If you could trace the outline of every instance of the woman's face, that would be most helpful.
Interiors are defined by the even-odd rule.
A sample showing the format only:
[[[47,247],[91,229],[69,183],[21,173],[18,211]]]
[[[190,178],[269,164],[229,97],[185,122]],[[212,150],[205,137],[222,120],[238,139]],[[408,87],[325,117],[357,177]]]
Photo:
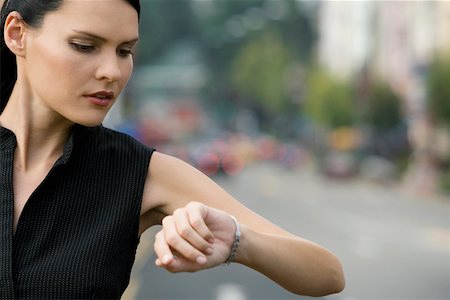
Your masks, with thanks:
[[[31,88],[34,109],[50,110],[73,122],[89,126],[94,126],[100,124],[130,77],[133,68],[132,51],[138,39],[138,16],[136,10],[124,0],[65,0],[59,9],[49,13],[45,16],[41,27],[31,32],[26,39],[26,53],[24,57],[24,66],[26,79]]]

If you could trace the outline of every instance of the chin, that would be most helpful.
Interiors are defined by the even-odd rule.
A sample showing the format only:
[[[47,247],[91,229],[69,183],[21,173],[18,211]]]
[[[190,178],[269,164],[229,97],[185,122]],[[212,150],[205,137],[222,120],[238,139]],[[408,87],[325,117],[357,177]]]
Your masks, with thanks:
[[[79,124],[88,127],[95,127],[101,125],[104,119],[103,117],[102,119],[92,120],[84,120],[77,123]]]
[[[102,122],[75,122],[78,124],[82,125],[86,127],[94,127],[98,126],[102,124]]]
[[[105,117],[106,116],[101,116],[91,117],[86,116],[78,118],[74,118],[73,117],[72,122],[88,127],[93,127],[101,125]]]
[[[89,110],[81,108],[82,109],[74,109],[70,111],[64,111],[60,112],[60,115],[69,121],[73,123],[79,124],[83,126],[90,127],[94,127],[102,124],[109,110],[110,109],[96,110]]]

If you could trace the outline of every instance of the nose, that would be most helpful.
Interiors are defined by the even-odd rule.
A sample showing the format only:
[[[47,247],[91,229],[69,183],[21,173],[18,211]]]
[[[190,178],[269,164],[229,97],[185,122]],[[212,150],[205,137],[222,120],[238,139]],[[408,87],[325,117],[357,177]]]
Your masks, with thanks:
[[[95,75],[96,79],[101,80],[105,80],[109,82],[113,82],[117,81],[121,78],[122,74],[119,58],[114,51],[114,54],[106,54],[99,57],[99,61],[97,66]]]

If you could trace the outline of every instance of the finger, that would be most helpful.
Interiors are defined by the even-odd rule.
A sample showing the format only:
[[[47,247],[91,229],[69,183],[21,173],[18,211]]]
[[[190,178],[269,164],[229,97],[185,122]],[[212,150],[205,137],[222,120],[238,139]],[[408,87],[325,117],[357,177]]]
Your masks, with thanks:
[[[189,221],[192,226],[196,231],[202,238],[210,243],[214,243],[214,235],[206,224],[204,215],[207,214],[205,206],[195,202],[191,202],[185,207],[188,213]]]
[[[165,240],[169,247],[179,253],[184,257],[192,261],[196,261],[199,264],[205,264],[207,260],[204,254],[197,249],[183,238],[178,232],[176,227],[175,220],[173,216],[168,216],[163,219],[163,228]]]
[[[161,266],[170,264],[174,259],[174,256],[169,246],[166,241],[163,230],[160,230],[155,236],[154,250],[157,257],[155,263],[157,266]]]
[[[213,249],[211,245],[198,233],[191,223],[187,211],[184,209],[178,209],[174,211],[174,217],[176,220],[175,224],[178,232],[181,236],[183,238],[187,241],[193,246],[197,249],[205,254],[209,255],[213,253]]]
[[[189,260],[181,256],[175,256],[175,259],[168,265],[162,267],[166,269],[166,270],[173,273],[184,272],[194,272],[205,268],[205,265],[201,265],[195,262]]]

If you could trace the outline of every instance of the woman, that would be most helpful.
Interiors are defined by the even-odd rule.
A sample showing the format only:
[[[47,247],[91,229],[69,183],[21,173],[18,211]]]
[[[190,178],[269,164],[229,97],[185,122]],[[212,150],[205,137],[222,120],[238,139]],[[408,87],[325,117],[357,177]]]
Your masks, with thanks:
[[[341,291],[345,285],[340,261],[326,249],[287,232],[246,208],[199,171],[179,160],[147,148],[131,138],[101,126],[102,121],[130,77],[133,65],[132,52],[138,40],[139,0],[108,0],[102,1],[68,0],[7,0],[2,7],[0,138],[0,298],[120,298],[127,285],[140,234],[153,225],[163,224],[155,239],[156,265],[171,272],[192,272],[235,261],[264,274],[293,293],[317,296]]]

